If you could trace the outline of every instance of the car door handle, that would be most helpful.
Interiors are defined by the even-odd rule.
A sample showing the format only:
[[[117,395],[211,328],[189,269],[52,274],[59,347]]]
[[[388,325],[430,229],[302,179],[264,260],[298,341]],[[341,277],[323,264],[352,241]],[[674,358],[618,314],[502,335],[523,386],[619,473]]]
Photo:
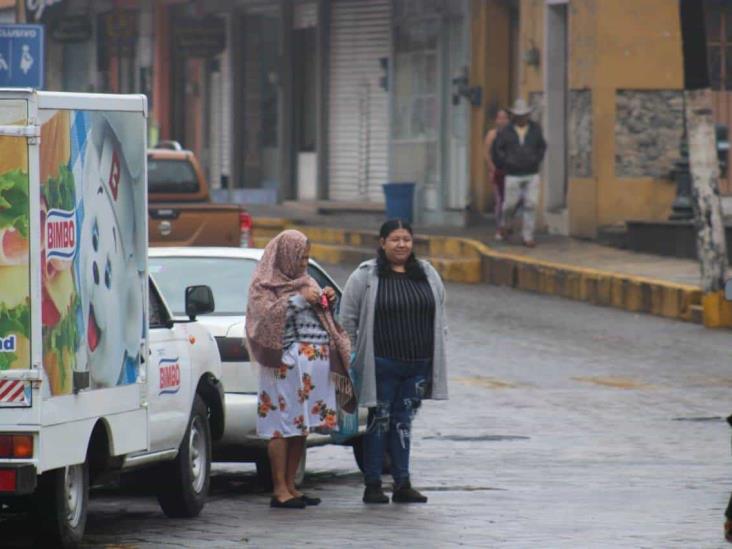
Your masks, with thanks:
[[[180,215],[180,211],[178,210],[167,208],[162,208],[158,209],[149,209],[149,213],[150,217],[156,220],[176,220]]]

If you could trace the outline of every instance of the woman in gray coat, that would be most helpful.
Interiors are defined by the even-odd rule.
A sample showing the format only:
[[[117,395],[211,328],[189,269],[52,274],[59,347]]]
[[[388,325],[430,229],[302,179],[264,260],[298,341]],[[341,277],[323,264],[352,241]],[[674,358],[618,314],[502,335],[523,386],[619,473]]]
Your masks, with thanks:
[[[388,503],[389,499],[382,490],[381,481],[383,458],[386,451],[390,454],[394,488],[392,500],[399,503],[425,503],[427,498],[411,487],[409,469],[411,422],[424,398],[447,399],[445,342],[446,326],[444,313],[445,289],[438,273],[428,262],[416,259],[413,250],[413,234],[410,224],[400,220],[390,220],[382,225],[377,259],[362,263],[349,277],[341,302],[341,321],[351,340],[355,355],[353,366],[356,376],[360,405],[369,409],[368,429],[364,436],[364,478],[366,487],[363,498],[364,503]]]

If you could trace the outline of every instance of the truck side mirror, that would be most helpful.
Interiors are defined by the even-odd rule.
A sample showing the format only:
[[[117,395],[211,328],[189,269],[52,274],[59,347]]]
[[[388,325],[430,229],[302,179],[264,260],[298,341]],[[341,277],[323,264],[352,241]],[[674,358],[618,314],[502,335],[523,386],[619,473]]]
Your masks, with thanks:
[[[725,293],[725,299],[728,301],[732,301],[732,278],[725,280],[725,285],[724,289]]]
[[[186,313],[191,321],[195,320],[197,315],[210,313],[215,310],[214,296],[209,286],[204,285],[188,286],[185,291],[185,307]]]

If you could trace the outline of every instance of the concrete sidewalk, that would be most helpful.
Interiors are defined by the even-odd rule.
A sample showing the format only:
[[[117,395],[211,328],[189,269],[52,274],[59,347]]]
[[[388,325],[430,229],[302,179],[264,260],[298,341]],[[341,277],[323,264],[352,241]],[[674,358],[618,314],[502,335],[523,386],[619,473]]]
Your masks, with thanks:
[[[468,283],[489,283],[584,301],[595,304],[705,324],[710,327],[732,327],[732,308],[718,293],[703,295],[700,286],[699,266],[697,261],[656,256],[613,248],[592,242],[554,235],[537,235],[537,248],[530,249],[520,246],[520,237],[514,236],[515,243],[494,241],[494,226],[487,222],[469,228],[415,226],[417,255],[430,259],[446,280]],[[264,245],[274,234],[287,227],[302,229],[313,242],[313,257],[330,263],[353,262],[372,257],[378,241],[376,232],[384,216],[378,212],[359,212],[355,206],[352,212],[320,213],[314,209],[294,206],[251,206],[250,210],[255,218],[255,237],[258,245]]]

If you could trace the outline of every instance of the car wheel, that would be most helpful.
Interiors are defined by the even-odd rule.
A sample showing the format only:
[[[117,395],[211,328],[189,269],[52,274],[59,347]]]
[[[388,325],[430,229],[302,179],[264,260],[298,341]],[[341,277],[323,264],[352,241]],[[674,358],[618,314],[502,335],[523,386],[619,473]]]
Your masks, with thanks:
[[[364,435],[362,434],[353,438],[351,441],[354,457],[359,470],[363,473],[364,471]],[[382,474],[387,475],[391,473],[391,459],[389,453],[385,451],[382,467]]]
[[[258,456],[255,462],[257,474],[257,481],[265,490],[272,490],[273,487],[271,465],[266,448]],[[306,447],[296,473],[295,478],[295,484],[298,488],[304,481],[306,465],[307,447]]]
[[[34,503],[34,509],[40,526],[39,533],[42,546],[69,548],[75,548],[81,543],[86,525],[89,493],[89,478],[87,463],[83,463],[46,472],[42,474],[39,480],[38,487],[33,497]]]
[[[187,429],[175,460],[163,465],[158,490],[158,500],[164,513],[170,518],[189,518],[197,516],[203,508],[209,490],[211,458],[211,438],[206,406],[200,396],[196,395]]]

